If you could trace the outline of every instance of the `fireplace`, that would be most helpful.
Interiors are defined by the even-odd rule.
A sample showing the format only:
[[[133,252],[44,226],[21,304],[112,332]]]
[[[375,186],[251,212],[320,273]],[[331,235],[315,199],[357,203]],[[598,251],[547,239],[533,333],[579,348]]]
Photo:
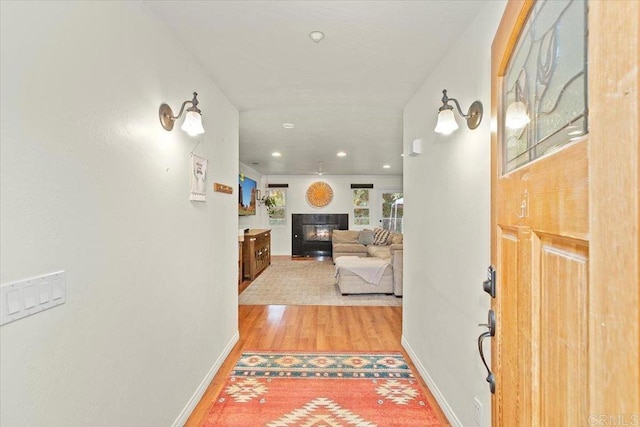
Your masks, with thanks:
[[[332,257],[332,246],[331,241],[333,229],[345,230],[348,229],[348,214],[292,214],[292,257]]]
[[[332,233],[333,230],[338,228],[338,224],[318,225],[319,224],[312,225],[308,225],[304,224],[303,227],[303,237],[304,241],[331,241]]]

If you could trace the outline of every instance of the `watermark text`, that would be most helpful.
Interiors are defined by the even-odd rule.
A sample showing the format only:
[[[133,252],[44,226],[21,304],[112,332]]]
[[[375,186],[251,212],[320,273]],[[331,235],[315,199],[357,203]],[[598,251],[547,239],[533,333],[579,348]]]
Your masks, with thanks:
[[[640,426],[640,414],[590,414],[588,420],[589,426],[620,426],[629,427]]]

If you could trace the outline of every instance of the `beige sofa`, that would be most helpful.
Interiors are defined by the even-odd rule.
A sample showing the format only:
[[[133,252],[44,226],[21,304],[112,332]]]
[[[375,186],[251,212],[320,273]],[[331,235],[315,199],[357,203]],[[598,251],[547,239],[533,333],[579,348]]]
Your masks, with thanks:
[[[370,239],[363,239],[362,232],[369,233],[373,230],[333,230],[332,235],[332,256],[334,261],[342,256],[374,257],[384,259],[388,261],[392,269],[393,279],[393,293],[397,296],[402,296],[403,264],[403,246],[402,241],[403,237],[401,233],[392,232],[384,245],[363,244],[370,243]]]

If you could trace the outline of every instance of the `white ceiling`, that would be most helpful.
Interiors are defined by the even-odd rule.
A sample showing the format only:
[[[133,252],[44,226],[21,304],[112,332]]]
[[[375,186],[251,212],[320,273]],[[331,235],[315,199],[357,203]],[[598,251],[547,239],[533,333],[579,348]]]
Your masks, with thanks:
[[[402,109],[440,61],[448,48],[484,5],[484,1],[442,0],[410,1],[148,1],[149,5],[204,68],[216,84],[240,112],[240,161],[263,174],[312,174],[317,172],[319,161],[325,174],[402,174]],[[307,35],[314,30],[325,32],[325,39],[316,45]],[[434,116],[439,106],[441,94],[433,93]],[[295,124],[295,129],[287,130],[281,126],[285,122]],[[345,151],[348,156],[341,158],[336,156],[337,151]],[[283,154],[280,158],[271,157],[274,150]],[[200,103],[201,110],[206,114],[206,105]]]

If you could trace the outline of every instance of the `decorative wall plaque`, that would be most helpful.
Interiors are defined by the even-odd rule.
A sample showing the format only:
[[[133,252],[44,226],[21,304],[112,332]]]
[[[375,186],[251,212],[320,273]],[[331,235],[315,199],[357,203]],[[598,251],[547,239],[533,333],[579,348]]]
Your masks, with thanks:
[[[233,192],[233,187],[223,184],[215,182],[214,185],[214,191],[216,192],[220,192],[228,194],[232,194]]]
[[[306,193],[307,200],[309,204],[315,207],[323,207],[329,204],[333,197],[333,192],[331,187],[327,183],[319,181],[310,185]]]

